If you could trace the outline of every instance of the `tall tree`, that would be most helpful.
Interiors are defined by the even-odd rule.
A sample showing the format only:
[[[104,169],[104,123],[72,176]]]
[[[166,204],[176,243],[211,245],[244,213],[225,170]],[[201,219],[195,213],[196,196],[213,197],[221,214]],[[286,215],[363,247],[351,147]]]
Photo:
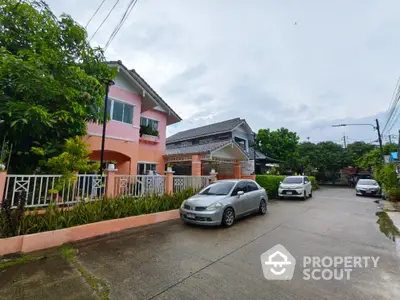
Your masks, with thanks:
[[[390,155],[391,152],[397,152],[398,148],[398,145],[393,143],[388,143],[383,145],[383,149],[384,155]]]
[[[286,166],[292,166],[297,158],[298,154],[298,144],[299,138],[295,132],[292,132],[285,128],[281,128],[274,131],[269,130],[271,129],[259,129],[256,139],[256,143],[259,144],[261,142],[260,150],[273,158],[283,161]]]
[[[299,154],[297,164],[300,169],[302,169],[305,174],[312,174],[312,172],[316,169],[321,158],[316,144],[309,142],[303,142],[298,145],[298,150]]]
[[[13,145],[11,168],[13,172],[22,172],[33,171],[41,157],[31,153],[32,146],[39,146],[47,150],[47,158],[61,153],[65,140],[70,137],[86,135],[86,121],[101,121],[104,92],[102,80],[115,78],[116,71],[109,68],[105,63],[103,52],[100,48],[92,48],[88,42],[86,31],[68,15],[63,15],[59,18],[55,17],[45,3],[41,1],[0,0],[0,121],[0,136],[6,136]]]
[[[371,168],[377,166],[379,166],[383,164],[381,156],[380,148],[376,148],[362,155],[355,160],[357,167],[367,168]],[[397,152],[398,147],[396,144],[390,143],[386,143],[388,144],[383,145],[383,151],[384,155],[390,155],[391,152]]]
[[[362,168],[371,168],[380,165],[382,165],[382,161],[380,149],[376,148],[371,151],[367,153],[366,153],[355,160],[355,163],[357,167]]]
[[[356,142],[349,144],[348,143],[347,149],[351,156],[354,165],[357,160],[358,159],[365,154],[375,149],[376,148],[374,145],[366,143],[362,141],[356,141]]]
[[[351,164],[351,157],[348,151],[347,151],[340,145],[333,142],[327,141],[329,142],[322,142],[317,144],[317,156],[318,160],[316,163],[318,169],[320,173],[326,174],[330,180],[334,183],[336,179],[338,173],[342,168],[347,166]]]

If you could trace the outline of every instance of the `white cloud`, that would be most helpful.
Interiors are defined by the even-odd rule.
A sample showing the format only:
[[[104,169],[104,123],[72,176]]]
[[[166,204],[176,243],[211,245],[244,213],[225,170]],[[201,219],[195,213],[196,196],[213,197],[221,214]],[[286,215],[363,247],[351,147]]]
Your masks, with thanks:
[[[246,118],[253,129],[284,126],[314,140],[332,139],[338,141],[343,131],[329,127],[336,120],[353,121],[369,117],[373,121],[375,115],[380,113],[381,121],[388,106],[398,77],[400,43],[397,38],[400,21],[397,14],[400,8],[400,2],[393,0],[377,1],[373,0],[335,1],[306,0],[302,1],[290,0],[279,1],[254,0],[250,2],[235,0],[172,0],[168,1],[140,0],[106,54],[109,59],[120,59],[129,67],[136,69],[186,121],[168,129],[170,133],[196,126],[235,117]],[[48,0],[49,5],[56,13],[67,12],[84,25],[97,7],[100,1]],[[95,44],[104,45],[127,4],[130,0],[121,0],[116,9],[94,39]],[[87,29],[90,37],[115,1],[109,0]],[[375,135],[368,127],[361,127],[351,138],[363,138]]]

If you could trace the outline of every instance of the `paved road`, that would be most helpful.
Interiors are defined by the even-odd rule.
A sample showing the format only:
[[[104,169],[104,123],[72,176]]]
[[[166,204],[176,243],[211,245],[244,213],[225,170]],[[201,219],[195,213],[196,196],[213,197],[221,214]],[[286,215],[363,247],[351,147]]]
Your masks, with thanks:
[[[78,260],[91,274],[107,282],[110,288],[110,299],[300,299],[400,299],[400,261],[396,253],[395,244],[380,232],[376,220],[376,205],[371,198],[358,198],[350,189],[333,188],[320,190],[308,201],[289,200],[270,203],[268,215],[254,216],[242,220],[230,228],[206,228],[184,225],[178,220],[135,230],[115,237],[78,245]],[[73,271],[60,265],[58,272],[52,271],[48,264],[54,264],[54,258],[45,261],[19,266],[0,274],[0,299],[15,299],[24,296],[28,299],[96,299],[87,287]],[[292,281],[268,281],[264,279],[261,268],[260,254],[277,244],[281,244],[287,248],[300,265],[304,256],[380,256],[377,268],[360,268],[352,270],[350,280],[334,281],[303,280],[302,267],[297,266]],[[38,271],[29,273],[35,278],[27,277],[27,270],[35,265],[39,264]],[[29,283],[18,283],[21,276]],[[29,294],[29,288],[37,290]]]

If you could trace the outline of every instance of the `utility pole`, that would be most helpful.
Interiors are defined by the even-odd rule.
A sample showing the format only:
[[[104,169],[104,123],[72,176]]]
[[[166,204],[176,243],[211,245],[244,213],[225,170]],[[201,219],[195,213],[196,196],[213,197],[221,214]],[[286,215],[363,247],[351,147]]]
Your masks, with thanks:
[[[100,172],[100,176],[104,175],[103,174],[104,166],[103,167],[104,161],[105,139],[106,131],[107,119],[108,101],[109,87],[115,84],[114,81],[110,80],[104,80],[104,82],[106,86],[106,93],[104,101],[104,107],[103,124],[102,133],[101,152]]]
[[[376,119],[376,127],[378,134],[378,138],[380,149],[382,162],[384,163],[385,162],[384,157],[382,141],[380,130],[379,123],[378,119]]]
[[[391,140],[392,135],[390,133],[388,136],[389,139],[389,143],[392,144],[392,138]]]
[[[307,137],[308,142],[310,142],[310,137]]]
[[[399,161],[400,157],[400,131],[399,129],[398,143],[397,160],[398,159]]]
[[[346,138],[346,136],[344,132],[343,134],[343,139],[344,145],[344,149],[347,149]]]

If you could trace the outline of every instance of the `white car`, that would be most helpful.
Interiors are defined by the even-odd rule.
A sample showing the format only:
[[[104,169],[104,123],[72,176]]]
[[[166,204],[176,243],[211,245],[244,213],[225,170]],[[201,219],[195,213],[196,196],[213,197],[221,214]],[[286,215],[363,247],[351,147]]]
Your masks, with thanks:
[[[375,180],[371,179],[359,179],[356,186],[356,195],[362,195],[377,196],[381,196],[381,189],[379,185]]]
[[[303,198],[305,201],[308,197],[312,197],[312,186],[311,182],[307,176],[287,176],[284,180],[280,185],[278,189],[278,195],[281,200],[285,197],[294,197]]]

